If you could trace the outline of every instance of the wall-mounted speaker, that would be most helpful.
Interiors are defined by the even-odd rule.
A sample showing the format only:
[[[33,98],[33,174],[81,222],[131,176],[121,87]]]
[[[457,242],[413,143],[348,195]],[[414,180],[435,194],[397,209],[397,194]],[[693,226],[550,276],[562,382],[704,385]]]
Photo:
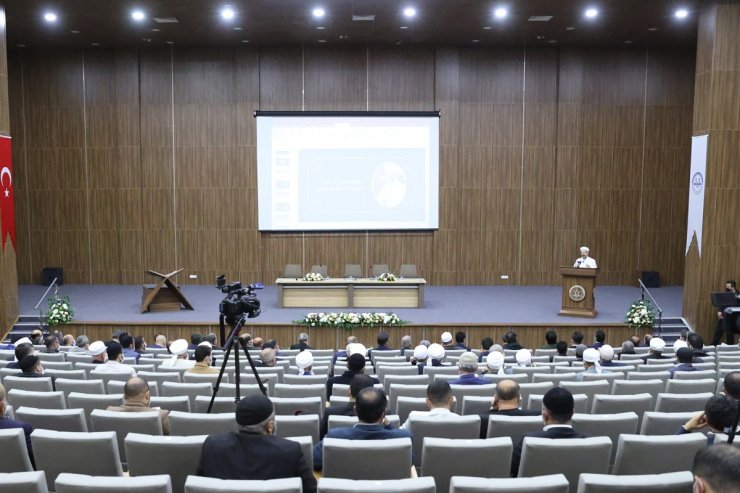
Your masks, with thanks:
[[[56,277],[57,279],[57,285],[64,285],[63,268],[53,267],[47,267],[42,269],[42,285],[48,286]]]
[[[642,277],[641,279],[643,284],[648,288],[656,288],[660,287],[660,279],[659,272],[655,271],[642,271]]]

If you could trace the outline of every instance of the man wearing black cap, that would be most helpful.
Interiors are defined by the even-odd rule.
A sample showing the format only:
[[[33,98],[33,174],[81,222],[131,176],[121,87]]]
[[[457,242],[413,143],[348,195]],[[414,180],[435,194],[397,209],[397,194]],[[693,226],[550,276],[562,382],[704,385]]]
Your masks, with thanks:
[[[240,431],[210,435],[203,444],[197,475],[222,479],[249,480],[261,480],[302,477],[303,492],[317,492],[317,483],[309,466],[306,462],[299,443],[273,436],[275,426],[273,406],[269,398],[261,394],[253,394],[244,398],[237,404],[236,419]]]
[[[557,439],[587,438],[587,435],[577,432],[572,428],[571,421],[574,411],[574,400],[572,394],[566,389],[559,387],[554,387],[547,392],[544,396],[541,414],[545,426],[541,432],[537,432],[525,434],[524,436],[515,447],[512,455],[511,476],[516,477],[518,473],[524,438],[529,437]]]
[[[331,397],[332,393],[333,385],[336,384],[350,385],[353,377],[357,374],[364,373],[365,363],[366,362],[365,358],[362,354],[356,353],[350,356],[347,360],[347,370],[342,375],[333,377],[328,380],[326,385],[327,391],[327,399]],[[374,383],[379,383],[378,379],[373,378]]]

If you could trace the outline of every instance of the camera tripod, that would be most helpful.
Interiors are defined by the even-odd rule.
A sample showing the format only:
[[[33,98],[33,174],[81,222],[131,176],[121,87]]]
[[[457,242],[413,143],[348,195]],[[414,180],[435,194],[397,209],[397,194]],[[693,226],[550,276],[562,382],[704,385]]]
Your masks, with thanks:
[[[232,351],[236,346],[234,353],[235,369],[235,381],[236,387],[235,394],[235,404],[241,400],[240,391],[240,383],[239,344],[243,351],[255,376],[259,389],[267,397],[267,390],[259,376],[247,347],[246,343],[243,339],[239,338],[239,333],[244,324],[246,318],[246,314],[242,314],[235,323],[229,323],[233,328],[231,333],[224,346],[225,350],[223,360],[219,374],[213,389],[213,393],[206,413],[211,413],[211,411],[221,384],[222,379]],[[222,313],[219,320],[222,337],[225,332],[225,318]]]

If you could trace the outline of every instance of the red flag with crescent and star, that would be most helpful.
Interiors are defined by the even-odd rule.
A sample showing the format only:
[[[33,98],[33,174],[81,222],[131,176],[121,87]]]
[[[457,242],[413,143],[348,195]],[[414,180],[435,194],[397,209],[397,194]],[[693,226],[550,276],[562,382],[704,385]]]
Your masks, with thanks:
[[[11,242],[14,248],[16,247],[16,239],[14,207],[12,161],[11,138],[8,136],[0,136],[0,233],[2,237],[2,249],[4,250],[8,234],[10,235]]]

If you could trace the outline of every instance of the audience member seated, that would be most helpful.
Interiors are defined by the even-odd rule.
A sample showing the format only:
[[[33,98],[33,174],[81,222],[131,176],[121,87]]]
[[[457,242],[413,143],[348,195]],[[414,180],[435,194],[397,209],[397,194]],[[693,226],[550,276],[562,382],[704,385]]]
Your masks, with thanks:
[[[34,351],[34,347],[33,346],[28,338],[22,338],[28,341],[27,343],[22,343],[18,344],[19,341],[16,342],[15,349],[15,361],[11,362],[5,367],[11,369],[20,369],[20,361],[25,357],[29,355],[33,355]]]
[[[296,365],[299,368],[298,375],[303,375],[307,376],[314,375],[313,369],[313,356],[311,352],[307,350],[303,350],[297,355],[295,359]]]
[[[698,493],[740,493],[740,449],[726,444],[718,444],[710,447],[705,447],[698,450],[695,456],[692,468],[694,479],[693,492]]]
[[[370,351],[387,351],[393,349],[387,344],[390,338],[390,334],[385,331],[378,333],[376,340],[377,340],[377,346]]]
[[[400,428],[408,430],[410,426],[411,417],[430,417],[435,419],[444,420],[460,416],[450,411],[454,403],[453,395],[450,385],[447,381],[440,379],[436,379],[427,386],[427,394],[426,403],[429,411],[411,411],[407,419]]]
[[[172,355],[170,359],[161,364],[159,368],[189,368],[194,366],[194,360],[189,360],[188,351],[189,345],[185,339],[179,339],[172,342],[169,347],[169,350]],[[197,334],[200,340],[200,334]]]
[[[460,357],[458,361],[459,374],[460,376],[456,379],[449,381],[449,384],[462,385],[483,385],[490,384],[490,381],[477,376],[478,365],[477,356],[471,352],[465,352]]]
[[[587,348],[583,353],[583,366],[586,370],[578,373],[576,377],[576,381],[583,381],[583,375],[587,373],[590,374],[594,374],[611,373],[611,372],[602,368],[600,362],[601,356],[599,350],[592,348]]]
[[[202,337],[201,343],[205,342],[209,343],[211,348],[214,349],[220,349],[217,344],[217,335],[212,332],[207,334]]]
[[[201,476],[232,480],[263,480],[298,477],[302,478],[302,491],[308,493],[315,493],[317,489],[317,482],[303,455],[300,444],[290,440],[272,435],[275,429],[274,408],[269,398],[261,394],[255,394],[244,397],[237,405],[235,416],[240,431],[217,434],[207,437],[202,448],[197,474]]]
[[[407,430],[387,428],[385,417],[387,398],[383,391],[373,387],[360,390],[355,403],[356,411],[359,422],[351,427],[342,427],[331,429],[324,438],[336,438],[354,440],[376,440],[398,438],[411,438],[411,434]],[[323,439],[314,447],[313,452],[314,469],[319,470],[323,469]]]
[[[531,362],[532,354],[529,349],[519,349],[515,355],[516,361],[519,367],[527,367],[532,366]]]
[[[69,352],[87,352],[89,349],[90,342],[88,337],[85,334],[77,336],[75,341],[75,345],[67,351]]]
[[[545,335],[546,344],[540,348],[543,349],[548,350],[557,348],[557,335],[556,331],[552,330],[548,330]]]
[[[353,376],[349,385],[349,392],[350,402],[337,404],[331,406],[325,410],[320,423],[320,436],[322,439],[328,430],[328,426],[329,416],[333,415],[350,416],[356,416],[355,401],[360,391],[365,388],[372,387],[375,383],[373,378],[367,375],[361,373]]]
[[[440,338],[443,348],[453,350],[451,349],[455,349],[455,345],[453,342],[453,337],[451,333],[447,331],[446,331],[441,334]]]
[[[120,334],[119,341],[123,349],[123,354],[124,358],[134,358],[137,365],[141,354],[134,350],[134,338],[128,333]]]
[[[262,349],[263,347],[264,342],[263,338],[259,337],[254,337],[253,340],[253,347],[256,349]]]
[[[271,348],[275,350],[277,354],[278,353],[280,352],[281,348],[278,342],[275,338],[271,338],[266,341],[262,344],[262,348]]]
[[[630,340],[622,342],[622,348],[620,354],[620,360],[622,354],[636,354],[635,347],[635,343]]]
[[[678,364],[672,368],[668,370],[670,374],[670,378],[674,378],[675,372],[677,371],[682,372],[691,371],[695,371],[698,369],[692,365],[693,357],[693,352],[690,348],[686,347],[680,347],[676,352],[676,356],[678,360]]]
[[[486,366],[487,368],[486,373],[501,375],[514,373],[510,368],[505,368],[505,357],[503,353],[496,351],[492,351],[486,358]]]
[[[574,348],[578,346],[579,345],[583,344],[584,334],[580,331],[574,331],[571,337],[571,347]]]
[[[665,341],[658,337],[652,337],[649,343],[650,351],[648,355],[643,360],[658,359],[671,359],[673,358],[661,355],[665,347]]]
[[[365,365],[364,346],[360,344],[348,344],[348,351],[352,352],[347,361],[346,366],[347,370],[340,375],[329,378],[326,384],[327,400],[331,397],[334,384],[338,384],[349,385],[355,375],[364,373]],[[373,383],[379,383],[378,378],[373,378]]]
[[[406,350],[413,351],[414,348],[412,338],[410,335],[404,335],[401,340],[401,355],[406,356]]]
[[[191,336],[191,340],[190,344],[188,344],[186,349],[189,350],[195,350],[202,340],[203,335],[199,333],[192,333]]]
[[[45,350],[44,348],[43,352],[48,353],[58,353],[60,345],[58,340],[56,336],[52,335],[48,335],[44,340]]]
[[[558,357],[559,356],[567,356],[568,345],[565,341],[561,340],[556,343],[556,348]]]
[[[736,400],[740,400],[740,371],[732,371],[725,376],[723,383],[723,392],[727,395],[731,397]]]
[[[481,421],[480,439],[485,439],[487,435],[489,416],[494,415],[517,416],[535,416],[540,415],[540,411],[522,409],[521,404],[522,398],[520,394],[520,385],[514,380],[505,379],[498,382],[495,395],[493,397],[489,411],[480,415]]]
[[[290,346],[290,350],[296,350],[303,351],[307,349],[314,349],[308,344],[309,336],[307,333],[303,332],[299,334],[298,342]]]
[[[70,334],[65,334],[62,340],[62,344],[61,345],[67,348],[71,348],[75,346],[75,338],[74,336]]]
[[[43,335],[42,331],[39,329],[34,329],[31,333],[31,343],[34,345],[42,345],[44,344]]]
[[[698,431],[702,431],[707,428],[714,433],[730,433],[736,417],[738,408],[738,402],[734,399],[725,395],[714,395],[706,403],[704,412],[698,413],[683,425],[681,427],[676,434],[680,435]],[[714,441],[714,436],[708,436],[707,445],[712,445]]]
[[[470,347],[469,347],[465,344],[466,336],[465,332],[461,331],[457,331],[455,334],[455,344],[454,349],[462,349],[468,351],[470,351]]]
[[[634,348],[635,347],[639,347],[641,346],[643,341],[641,337],[635,334],[630,337],[630,341],[632,342]]]
[[[494,343],[492,337],[486,337],[481,340],[481,349],[479,354],[478,361],[480,363],[484,362],[490,351],[490,350]]]
[[[517,340],[517,335],[514,331],[509,331],[502,337],[503,347],[504,350],[519,350],[523,348]]]
[[[273,367],[276,365],[277,357],[276,351],[272,348],[268,347],[264,347],[260,352],[259,356],[259,360],[254,361],[255,367]]]
[[[169,435],[170,430],[169,425],[169,411],[161,409],[157,407],[154,408],[150,407],[150,392],[148,383],[143,379],[139,377],[135,377],[128,380],[124,386],[124,398],[122,406],[111,406],[107,407],[107,411],[126,412],[148,412],[156,410],[159,411],[164,435]]]
[[[194,355],[195,359],[195,363],[192,368],[186,370],[186,373],[197,374],[218,374],[220,370],[218,368],[212,367],[212,349],[209,344],[200,343],[196,349]]]
[[[427,364],[431,361],[431,366],[450,366],[443,363],[445,356],[446,352],[445,348],[441,345],[435,343],[430,345],[427,349],[428,353],[428,357]],[[423,368],[422,371],[423,374]]]
[[[155,342],[149,347],[153,348],[160,349],[165,349],[167,346],[167,339],[165,335],[161,333],[158,333],[155,337]]]
[[[601,361],[600,363],[602,367],[607,366],[605,367],[620,366],[625,366],[625,364],[621,363],[614,362],[614,358],[615,354],[614,350],[611,345],[605,344],[599,348],[599,352]]]
[[[418,367],[418,371],[421,376],[423,370],[428,358],[428,350],[427,346],[420,344],[414,348],[413,354],[410,360],[411,365]]]
[[[529,433],[524,436],[515,447],[512,455],[511,476],[516,477],[518,473],[522,450],[524,437],[531,437],[557,439],[566,439],[587,438],[587,435],[578,432],[573,429],[571,422],[572,417],[574,413],[574,400],[572,394],[566,389],[559,387],[554,387],[547,392],[543,398],[541,415],[545,426],[541,432]]]
[[[102,364],[106,362],[107,358],[106,346],[103,341],[95,341],[89,345],[89,353],[92,357],[91,363],[96,364]]]
[[[585,351],[585,350],[589,348],[584,344],[580,344],[575,347],[575,354],[576,360],[582,361],[583,359],[583,355]]]
[[[336,352],[333,357],[333,363],[336,363],[337,358],[348,358],[349,354],[347,348],[352,344],[357,344],[358,340],[356,336],[348,336],[346,345],[345,350]]]
[[[693,352],[694,358],[693,362],[698,363],[703,361],[699,358],[710,356],[703,350],[704,346],[702,337],[698,334],[692,333],[687,336],[687,341],[689,345]]]
[[[31,435],[33,431],[33,427],[29,424],[24,422],[6,418],[7,405],[6,398],[6,391],[4,386],[0,383],[0,429],[9,429],[22,428],[24,432],[27,450],[28,450],[28,455],[35,470],[34,458],[32,448]]]
[[[606,337],[606,333],[602,330],[597,330],[595,333],[595,343],[588,347],[595,349],[598,349],[604,345]]]
[[[120,343],[111,341],[106,348],[107,356],[107,361],[101,364],[92,370],[91,374],[100,372],[105,373],[127,373],[132,377],[136,377],[136,371],[130,366],[122,363],[124,358],[123,349]]]

